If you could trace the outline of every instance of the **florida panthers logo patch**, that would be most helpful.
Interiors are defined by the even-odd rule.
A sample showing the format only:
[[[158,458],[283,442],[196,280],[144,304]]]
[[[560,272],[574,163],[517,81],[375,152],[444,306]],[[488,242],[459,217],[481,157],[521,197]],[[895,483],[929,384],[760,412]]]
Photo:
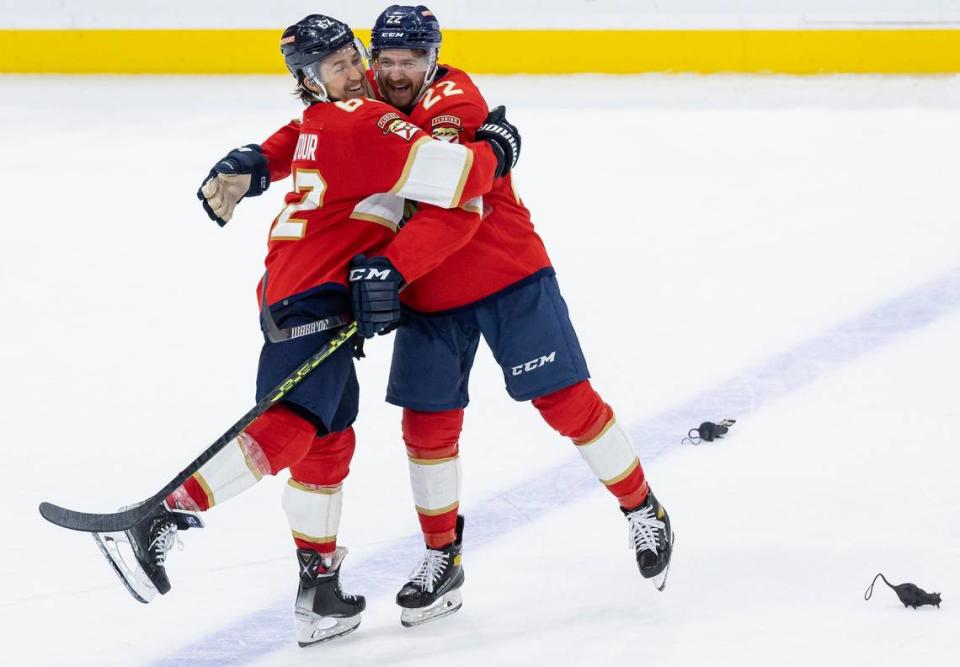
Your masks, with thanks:
[[[405,120],[399,114],[391,112],[384,115],[377,122],[378,126],[382,129],[384,134],[393,133],[407,141],[411,140],[419,128]]]
[[[436,139],[452,143],[459,143],[459,130],[455,128],[445,127],[438,127],[433,128],[432,135],[434,139]]]
[[[410,141],[416,133],[418,128],[412,124],[401,119],[396,119],[387,126],[387,131],[395,134],[407,141]]]
[[[433,138],[453,143],[459,143],[460,133],[462,129],[462,123],[459,117],[447,114],[434,117],[431,122]]]

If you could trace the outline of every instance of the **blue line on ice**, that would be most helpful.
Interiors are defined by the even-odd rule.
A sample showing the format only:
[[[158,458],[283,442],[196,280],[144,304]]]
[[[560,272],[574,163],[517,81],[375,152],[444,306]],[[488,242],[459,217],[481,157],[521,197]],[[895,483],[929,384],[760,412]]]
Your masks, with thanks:
[[[678,445],[680,435],[706,415],[720,418],[727,415],[740,418],[771,401],[795,391],[834,370],[926,326],[960,307],[960,267],[935,280],[920,286],[732,378],[675,407],[634,426],[631,431],[643,462],[649,462],[669,447]],[[600,488],[579,456],[572,456],[566,461],[469,509],[471,549],[493,541],[540,518],[545,514]],[[181,665],[220,667],[246,663],[294,643],[291,600],[287,598],[268,608],[261,609],[220,630],[187,644],[172,654],[152,663],[155,667]],[[393,593],[404,579],[411,562],[423,547],[420,535],[396,541],[375,555],[351,566],[350,579],[362,583],[362,592],[371,599]]]

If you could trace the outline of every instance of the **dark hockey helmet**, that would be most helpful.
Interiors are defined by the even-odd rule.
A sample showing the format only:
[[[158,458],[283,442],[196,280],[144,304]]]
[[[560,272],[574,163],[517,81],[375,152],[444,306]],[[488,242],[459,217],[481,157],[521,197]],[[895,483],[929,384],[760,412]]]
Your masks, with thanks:
[[[305,68],[322,60],[327,56],[355,42],[355,37],[348,25],[330,17],[318,14],[309,15],[286,29],[281,37],[280,46],[287,67],[291,74],[299,80]]]
[[[305,103],[318,100],[328,101],[325,85],[319,75],[319,65],[326,57],[352,45],[363,59],[366,68],[367,53],[362,43],[357,39],[348,25],[330,17],[318,14],[314,14],[306,17],[286,29],[281,37],[280,46],[287,67],[298,83],[298,90]],[[303,85],[303,80],[309,80],[321,89],[322,93],[314,93]]]
[[[424,81],[413,100],[413,105],[417,102],[434,80],[437,74],[438,53],[442,40],[439,22],[430,9],[423,5],[411,6],[391,5],[379,15],[371,32],[371,53],[375,62],[374,73],[379,84],[381,72],[376,63],[381,51],[387,49],[416,49],[426,51]]]
[[[378,16],[371,33],[371,47],[374,57],[379,50],[392,48],[401,49],[422,49],[427,51],[439,49],[442,39],[439,22],[431,11],[424,5],[411,6],[391,5]]]

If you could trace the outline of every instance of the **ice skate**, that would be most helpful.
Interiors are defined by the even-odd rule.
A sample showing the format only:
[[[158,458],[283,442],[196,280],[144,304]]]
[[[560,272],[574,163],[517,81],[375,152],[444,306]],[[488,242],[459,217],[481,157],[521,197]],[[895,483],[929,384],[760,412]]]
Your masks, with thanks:
[[[397,596],[397,604],[403,608],[401,615],[401,624],[406,627],[413,627],[456,612],[462,605],[462,595],[459,589],[465,581],[461,562],[462,542],[464,519],[463,515],[458,515],[456,529],[456,541],[443,549],[432,549],[428,547],[422,559],[408,581],[399,592]]]
[[[658,591],[663,591],[665,586],[674,542],[674,536],[667,512],[650,490],[643,504],[631,510],[622,509],[628,521],[629,545],[636,551],[636,560],[642,576],[652,580]]]
[[[359,626],[362,612],[365,608],[365,597],[357,595],[345,595],[340,588],[339,577],[340,566],[347,553],[347,548],[336,548],[331,560],[325,560],[322,554],[311,550],[297,549],[297,556],[300,567],[300,581],[295,608],[295,620],[297,639],[301,648],[347,635]]]
[[[203,521],[197,513],[177,509],[171,510],[164,501],[152,514],[129,530],[121,532],[93,533],[94,538],[102,552],[132,596],[141,603],[149,603],[157,593],[166,594],[171,588],[165,569],[165,558],[175,543],[180,543],[176,531],[203,527]]]

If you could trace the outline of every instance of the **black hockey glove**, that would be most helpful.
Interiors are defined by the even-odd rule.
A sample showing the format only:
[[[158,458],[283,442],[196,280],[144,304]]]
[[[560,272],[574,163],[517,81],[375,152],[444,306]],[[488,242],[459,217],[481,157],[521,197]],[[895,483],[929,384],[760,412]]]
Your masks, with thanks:
[[[222,227],[229,221],[236,205],[245,197],[256,197],[269,188],[270,178],[267,158],[262,154],[260,145],[249,144],[231,151],[213,167],[197,192],[197,196],[208,216]]]
[[[383,335],[395,329],[400,324],[401,314],[399,290],[405,283],[404,278],[386,257],[375,257],[368,259],[363,255],[358,255],[353,258],[349,275],[353,313],[358,326],[358,334],[364,338],[370,338],[377,334]]]
[[[498,163],[496,177],[502,177],[509,173],[515,166],[519,158],[521,147],[521,138],[518,129],[505,118],[505,107],[501,105],[492,110],[484,122],[478,129],[475,135],[477,141],[483,140],[488,142],[496,155]]]

